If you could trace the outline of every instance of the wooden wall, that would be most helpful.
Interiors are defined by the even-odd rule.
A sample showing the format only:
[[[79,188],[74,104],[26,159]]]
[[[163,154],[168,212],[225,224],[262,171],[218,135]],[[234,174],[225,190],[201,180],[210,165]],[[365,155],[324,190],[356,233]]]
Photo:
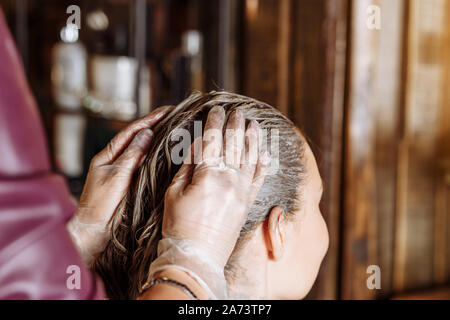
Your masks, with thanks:
[[[398,196],[396,239],[396,260],[394,266],[394,286],[396,291],[409,290],[429,286],[435,283],[444,283],[450,281],[448,248],[449,222],[448,194],[450,185],[448,180],[450,155],[450,113],[449,86],[450,40],[449,36],[450,24],[450,3],[445,0],[432,0],[422,1],[414,0],[409,2],[407,58],[405,102],[403,112],[403,124],[398,167]]]
[[[330,248],[310,297],[322,299],[368,299],[385,298],[449,284],[450,246],[449,188],[450,160],[450,2],[445,0],[245,0],[241,70],[243,93],[276,105],[299,125],[310,140],[310,144],[317,157],[325,188],[322,210],[330,231]],[[381,268],[381,290],[367,289],[367,268],[372,264]],[[371,13],[367,11],[370,5],[379,6],[381,15],[381,30],[366,27]],[[256,1],[258,12],[251,11]]]
[[[364,0],[352,2],[349,37],[351,42],[348,59],[347,92],[345,129],[344,180],[342,242],[342,298],[347,299],[357,298],[367,299],[388,295],[392,289],[396,192],[397,149],[399,143],[400,110],[402,85],[402,59],[404,32],[404,6],[401,0],[388,0],[378,1]],[[366,285],[367,269],[371,265],[378,265],[381,270],[381,290],[369,290]],[[368,19],[367,8],[374,3],[381,8],[382,17],[380,30],[367,28]]]
[[[242,90],[245,94],[259,99],[276,106],[296,122],[308,138],[311,146],[316,155],[325,184],[324,198],[321,209],[327,222],[330,233],[330,250],[322,266],[319,277],[321,281],[314,288],[311,296],[331,299],[337,297],[338,287],[339,221],[342,144],[345,77],[347,0],[311,0],[307,1],[285,0],[266,0],[258,1],[258,8],[256,12],[252,5],[254,1],[246,1],[245,23],[244,60],[241,65],[244,72]]]

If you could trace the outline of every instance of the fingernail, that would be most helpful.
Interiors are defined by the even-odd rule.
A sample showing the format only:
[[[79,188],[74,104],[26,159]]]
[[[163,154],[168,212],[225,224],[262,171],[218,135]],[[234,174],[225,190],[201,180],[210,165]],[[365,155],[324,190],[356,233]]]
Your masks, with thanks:
[[[166,106],[159,108],[158,112],[156,116],[157,120],[158,119],[166,115],[167,113],[175,108],[174,106]]]
[[[265,151],[261,157],[261,162],[264,166],[268,166],[269,165],[271,161],[271,157],[268,151]]]
[[[174,107],[176,106],[170,105],[166,106],[161,107],[161,112],[164,112],[171,111],[176,108]]]
[[[257,131],[259,128],[259,123],[257,121],[253,120],[252,119],[249,125],[249,129],[251,129]]]
[[[239,120],[243,119],[243,112],[240,110],[235,110],[234,113],[235,118],[238,120]]]
[[[140,148],[145,150],[146,149],[149,147],[153,137],[153,131],[149,129],[143,129],[135,136],[132,142],[132,144],[139,147]]]
[[[210,113],[224,114],[225,112],[223,107],[221,106],[214,106],[210,111]]]

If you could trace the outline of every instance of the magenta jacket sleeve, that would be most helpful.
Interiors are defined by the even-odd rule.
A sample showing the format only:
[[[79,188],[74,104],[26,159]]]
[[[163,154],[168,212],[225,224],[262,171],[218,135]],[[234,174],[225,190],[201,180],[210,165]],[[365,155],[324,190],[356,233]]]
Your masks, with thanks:
[[[0,299],[102,299],[104,295],[103,286],[96,276],[92,274],[82,262],[66,230],[66,224],[73,214],[76,208],[63,178],[52,173],[44,133],[35,101],[29,89],[14,41],[7,27],[3,12],[0,6]]]

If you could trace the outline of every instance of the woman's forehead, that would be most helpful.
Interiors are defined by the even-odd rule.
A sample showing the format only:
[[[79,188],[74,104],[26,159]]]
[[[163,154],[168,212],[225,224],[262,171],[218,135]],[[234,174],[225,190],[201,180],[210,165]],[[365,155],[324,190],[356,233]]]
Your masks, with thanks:
[[[310,183],[313,188],[320,190],[322,187],[322,182],[319,170],[318,171],[318,166],[314,155],[308,143],[305,142],[305,150],[304,154],[306,166],[307,174],[307,182],[309,185]]]

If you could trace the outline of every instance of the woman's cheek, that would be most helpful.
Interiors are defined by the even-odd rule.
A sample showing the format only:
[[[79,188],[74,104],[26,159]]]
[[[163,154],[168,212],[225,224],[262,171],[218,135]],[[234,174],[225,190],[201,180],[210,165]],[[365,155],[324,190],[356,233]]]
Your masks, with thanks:
[[[321,210],[318,210],[318,214],[320,221],[320,229],[319,234],[321,234],[321,240],[320,240],[322,251],[321,249],[322,255],[321,259],[322,258],[323,259],[327,252],[329,247],[329,234],[327,226],[325,221],[320,211]]]

